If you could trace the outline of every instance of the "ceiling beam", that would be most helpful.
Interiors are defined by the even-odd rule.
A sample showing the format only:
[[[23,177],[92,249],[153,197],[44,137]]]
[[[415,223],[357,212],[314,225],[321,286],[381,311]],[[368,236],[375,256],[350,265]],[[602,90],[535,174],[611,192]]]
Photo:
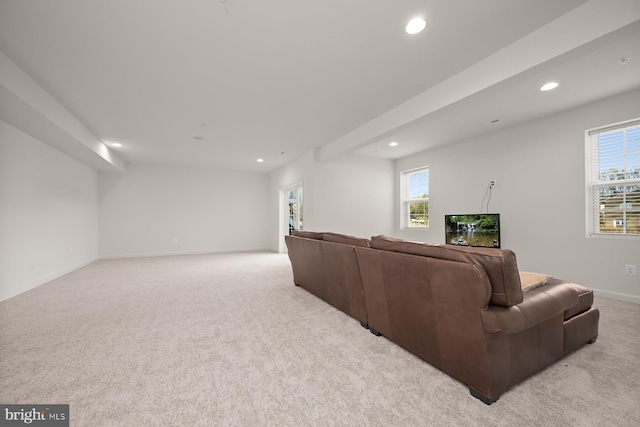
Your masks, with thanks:
[[[124,160],[111,150],[82,123],[37,83],[4,54],[0,51],[0,119],[14,127],[51,146],[79,161],[99,171],[114,172],[123,172],[126,167]]]
[[[357,150],[397,131],[430,114],[521,73],[640,20],[640,2],[636,0],[591,0],[524,37],[489,56],[458,74],[453,76],[324,146],[315,150],[314,156],[317,161],[329,161],[344,153]]]

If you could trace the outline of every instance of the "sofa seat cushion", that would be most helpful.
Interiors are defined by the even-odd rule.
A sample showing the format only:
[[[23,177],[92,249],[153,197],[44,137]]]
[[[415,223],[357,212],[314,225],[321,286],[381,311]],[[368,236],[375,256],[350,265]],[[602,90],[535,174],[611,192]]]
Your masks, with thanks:
[[[460,247],[448,245],[442,245],[408,241],[385,236],[373,236],[371,240],[372,248],[405,253],[473,264],[483,267],[489,278],[492,286],[491,303],[497,305],[508,307],[521,303],[523,299],[523,295],[520,282],[520,278],[515,255],[511,250],[504,249]]]
[[[553,277],[553,276],[541,273],[527,272],[521,271],[519,272],[521,287],[524,292],[532,290],[547,283],[547,281]]]

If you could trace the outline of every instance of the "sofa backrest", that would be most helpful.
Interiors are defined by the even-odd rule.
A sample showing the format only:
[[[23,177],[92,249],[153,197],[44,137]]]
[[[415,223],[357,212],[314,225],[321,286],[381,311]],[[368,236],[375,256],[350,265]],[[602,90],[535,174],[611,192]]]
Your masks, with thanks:
[[[329,232],[318,232],[298,230],[293,230],[291,234],[292,236],[308,238],[312,239],[328,241],[328,242],[344,244],[359,247],[371,247],[371,243],[369,239],[342,234]]]
[[[483,267],[491,283],[492,291],[490,303],[507,307],[521,303],[523,299],[518,269],[515,255],[512,250],[504,249],[462,247],[447,245],[441,245],[415,242],[384,236],[373,236],[371,240],[371,248],[405,253],[474,264]]]
[[[308,238],[319,240],[323,240],[323,237],[324,233],[322,232],[317,232],[298,230],[293,230],[291,233],[292,236]]]
[[[371,242],[369,239],[346,235],[334,233],[323,233],[323,240],[329,242],[344,244],[353,246],[358,247],[371,247]]]

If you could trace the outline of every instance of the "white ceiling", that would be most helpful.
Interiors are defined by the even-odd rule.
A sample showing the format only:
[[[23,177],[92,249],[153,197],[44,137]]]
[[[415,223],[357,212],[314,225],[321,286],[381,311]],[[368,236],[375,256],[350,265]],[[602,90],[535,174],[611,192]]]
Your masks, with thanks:
[[[346,152],[394,158],[518,123],[618,93],[640,87],[640,0],[323,0],[181,0],[67,0],[45,1],[0,0],[0,51],[104,144],[120,142],[124,147],[112,150],[125,161],[181,164],[251,171],[269,171],[314,148],[322,160]],[[19,103],[28,96],[1,86],[0,118],[42,139],[57,132],[36,122],[46,113]],[[426,17],[427,29],[413,37],[404,32],[405,23],[416,14]],[[55,145],[78,158],[88,149],[81,139]],[[550,79],[560,82],[560,88],[548,93],[539,92],[540,85]],[[617,63],[621,56],[631,57],[627,65]],[[400,144],[394,150],[387,146],[392,139]]]

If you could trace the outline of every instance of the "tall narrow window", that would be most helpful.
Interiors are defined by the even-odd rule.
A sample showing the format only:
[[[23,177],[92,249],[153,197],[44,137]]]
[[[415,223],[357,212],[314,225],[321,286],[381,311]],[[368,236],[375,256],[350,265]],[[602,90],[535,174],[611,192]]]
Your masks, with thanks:
[[[404,228],[428,228],[429,224],[429,170],[427,167],[403,172],[401,176],[401,226]]]
[[[587,234],[592,235],[627,235],[640,236],[640,119],[593,130],[587,132],[586,143],[587,216]]]
[[[303,230],[303,186],[298,186],[287,191],[288,201],[288,234],[290,235],[293,230]]]

